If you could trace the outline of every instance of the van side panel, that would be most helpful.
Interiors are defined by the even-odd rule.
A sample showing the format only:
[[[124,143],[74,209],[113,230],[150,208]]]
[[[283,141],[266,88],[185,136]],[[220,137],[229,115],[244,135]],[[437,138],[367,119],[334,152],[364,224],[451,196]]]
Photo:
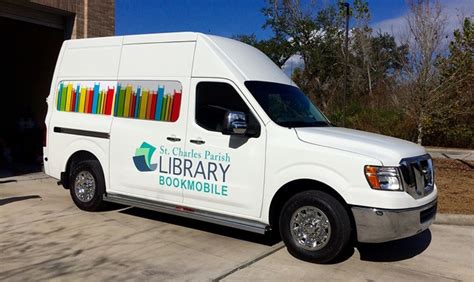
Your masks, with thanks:
[[[109,170],[108,158],[109,148],[109,138],[103,138],[109,134],[112,121],[112,115],[96,114],[79,112],[69,109],[65,110],[58,107],[58,94],[61,82],[65,85],[71,82],[76,90],[76,85],[86,85],[92,86],[97,83],[108,87],[116,84],[121,51],[121,42],[124,37],[115,37],[113,38],[74,40],[66,42],[62,58],[56,69],[51,90],[50,101],[48,112],[50,116],[48,131],[48,142],[47,146],[49,167],[49,175],[59,179],[61,172],[65,171],[67,162],[71,155],[78,150],[88,151],[97,157],[102,164],[107,186]],[[97,137],[97,133],[102,137]]]
[[[184,151],[184,141],[186,137],[186,123],[189,94],[189,84],[194,54],[195,44],[194,40],[185,42],[172,42],[137,44],[124,44],[121,59],[118,80],[122,87],[126,87],[133,92],[142,109],[148,112],[146,105],[153,105],[149,109],[155,114],[155,118],[147,118],[141,110],[138,116],[134,115],[120,114],[114,116],[111,129],[110,152],[110,184],[108,192],[127,195],[170,203],[182,203],[182,189],[173,189],[160,184],[157,164],[160,163],[160,156],[164,155],[164,150],[175,151]],[[150,37],[149,40],[157,40],[161,38]],[[123,104],[126,105],[128,101],[125,97]],[[171,113],[176,114],[172,119]],[[178,95],[180,100],[176,103]]]
[[[78,79],[93,78],[95,79],[107,77],[115,79],[118,71],[120,57],[121,47],[120,45],[114,46],[90,47],[72,48],[68,46],[62,60],[59,71],[58,76],[65,78],[74,78]]]
[[[123,46],[119,75],[120,78],[137,79],[164,77],[190,77],[194,54],[195,42],[171,42],[169,43],[132,44]]]

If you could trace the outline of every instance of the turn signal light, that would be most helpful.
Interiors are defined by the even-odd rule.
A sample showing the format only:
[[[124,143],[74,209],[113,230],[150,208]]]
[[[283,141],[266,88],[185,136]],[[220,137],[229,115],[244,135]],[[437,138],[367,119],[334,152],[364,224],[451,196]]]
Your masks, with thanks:
[[[367,180],[369,184],[372,189],[382,190],[397,191],[402,191],[403,189],[399,172],[398,168],[394,167],[375,166],[371,166],[367,165],[364,169],[365,175]]]
[[[365,174],[370,186],[374,189],[380,189],[380,183],[377,176],[377,168],[373,166],[365,166]]]

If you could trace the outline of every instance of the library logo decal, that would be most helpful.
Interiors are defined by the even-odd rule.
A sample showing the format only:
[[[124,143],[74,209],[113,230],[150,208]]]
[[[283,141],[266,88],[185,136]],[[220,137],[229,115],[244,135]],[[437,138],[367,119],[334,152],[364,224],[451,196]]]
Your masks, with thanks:
[[[160,145],[157,152],[157,148],[146,142],[142,142],[141,146],[137,148],[133,157],[133,161],[137,169],[141,172],[149,172],[156,171],[158,174],[158,183],[160,188],[165,189],[179,189],[186,190],[198,193],[202,193],[214,196],[225,197],[229,196],[230,192],[228,181],[230,175],[231,159],[230,154],[226,152],[212,152],[208,150],[201,151],[197,151],[193,149],[188,151],[184,150],[180,147],[168,147],[164,145]],[[156,158],[156,163],[150,163],[154,153],[159,154]]]
[[[151,164],[151,159],[153,154],[156,150],[157,149],[153,146],[145,142],[143,142],[140,147],[136,149],[135,154],[133,158],[134,163],[137,169],[142,172],[148,172],[156,170],[157,166],[157,164]]]

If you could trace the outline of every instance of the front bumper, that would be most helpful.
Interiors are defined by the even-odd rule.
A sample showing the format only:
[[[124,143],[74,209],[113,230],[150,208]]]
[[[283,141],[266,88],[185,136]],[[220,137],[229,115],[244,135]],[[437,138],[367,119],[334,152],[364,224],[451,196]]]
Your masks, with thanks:
[[[372,243],[377,243],[395,240],[412,236],[425,230],[434,222],[437,208],[437,200],[425,205],[420,207],[408,209],[399,209],[395,210],[353,206],[352,209],[357,230],[357,237],[359,242]]]

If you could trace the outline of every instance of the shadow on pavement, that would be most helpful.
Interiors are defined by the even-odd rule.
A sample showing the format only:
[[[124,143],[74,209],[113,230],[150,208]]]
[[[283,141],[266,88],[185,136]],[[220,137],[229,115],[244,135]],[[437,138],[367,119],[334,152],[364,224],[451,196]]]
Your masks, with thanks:
[[[9,197],[11,198],[0,199],[0,206],[15,202],[20,201],[37,198],[41,198],[41,196],[37,195],[27,195],[28,196]]]
[[[417,256],[427,249],[431,242],[432,236],[429,229],[421,233],[411,237],[394,241],[383,243],[374,243],[370,244],[366,243],[359,243],[357,247],[360,254],[360,258],[362,261],[385,262],[391,262],[405,260]]]
[[[348,248],[347,248],[337,257],[333,260],[322,264],[328,265],[332,265],[337,264],[344,262],[349,259],[354,255],[355,251],[355,249],[350,247]]]
[[[187,218],[157,212],[133,207],[122,210],[119,212],[126,214],[163,222],[181,226],[215,234],[255,243],[270,246],[274,245],[281,241],[281,240],[275,231],[268,234],[263,235],[232,228]]]
[[[17,180],[13,179],[9,179],[11,180],[0,180],[0,184],[4,184],[17,182]]]

